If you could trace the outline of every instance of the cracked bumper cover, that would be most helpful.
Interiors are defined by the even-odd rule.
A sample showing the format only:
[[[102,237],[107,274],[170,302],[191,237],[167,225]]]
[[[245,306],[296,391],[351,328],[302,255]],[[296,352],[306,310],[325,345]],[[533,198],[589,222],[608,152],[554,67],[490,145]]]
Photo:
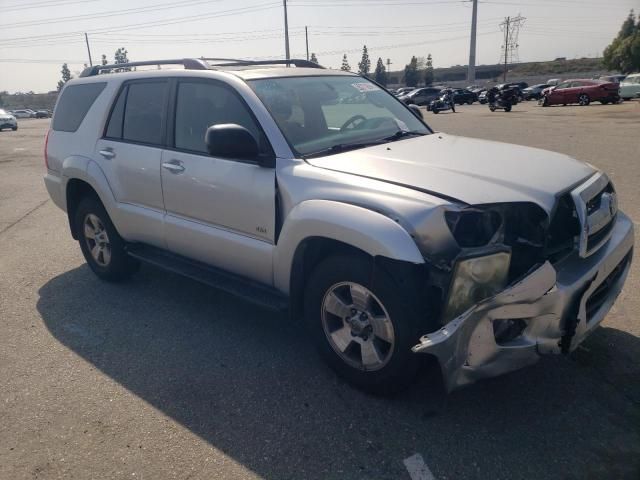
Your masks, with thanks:
[[[433,333],[422,336],[419,344],[413,347],[414,352],[434,355],[439,360],[445,385],[448,391],[483,378],[495,376],[535,363],[542,354],[557,354],[562,352],[561,343],[562,337],[573,328],[568,325],[575,323],[575,333],[569,339],[569,350],[574,350],[603,319],[612,306],[621,290],[630,268],[634,237],[632,221],[620,211],[609,241],[590,257],[582,258],[575,254],[554,265],[547,262],[502,292],[478,304]],[[522,318],[527,326],[519,337],[503,344],[497,344],[494,334],[493,321]],[[598,308],[587,315],[587,301],[603,282],[615,279],[607,288],[606,296]]]

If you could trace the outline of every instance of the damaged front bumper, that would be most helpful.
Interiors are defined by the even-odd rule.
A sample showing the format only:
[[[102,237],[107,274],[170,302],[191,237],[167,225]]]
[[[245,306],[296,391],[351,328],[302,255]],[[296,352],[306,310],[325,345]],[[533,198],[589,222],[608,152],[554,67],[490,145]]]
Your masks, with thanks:
[[[495,296],[483,301],[448,323],[439,330],[421,337],[420,343],[413,347],[414,352],[434,355],[439,361],[446,389],[450,391],[483,378],[495,376],[535,363],[541,355],[564,353],[574,350],[603,319],[622,289],[631,264],[634,237],[633,224],[627,216],[619,212],[610,239],[594,254],[586,258],[573,255],[554,265],[547,262],[516,283]],[[522,329],[516,336],[506,341],[497,340],[493,323],[512,320],[518,322]]]

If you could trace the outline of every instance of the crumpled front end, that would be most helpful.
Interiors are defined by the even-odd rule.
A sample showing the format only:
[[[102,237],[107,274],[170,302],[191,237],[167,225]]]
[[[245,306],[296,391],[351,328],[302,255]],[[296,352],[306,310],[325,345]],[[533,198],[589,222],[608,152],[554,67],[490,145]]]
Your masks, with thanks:
[[[575,349],[604,318],[622,289],[631,264],[633,245],[633,224],[622,212],[618,212],[608,241],[594,253],[586,258],[576,253],[553,265],[547,261],[501,292],[479,303],[434,332],[420,337],[420,343],[413,347],[414,352],[434,355],[439,361],[446,389],[450,391],[483,378],[495,376],[535,363],[542,354],[567,353]]]

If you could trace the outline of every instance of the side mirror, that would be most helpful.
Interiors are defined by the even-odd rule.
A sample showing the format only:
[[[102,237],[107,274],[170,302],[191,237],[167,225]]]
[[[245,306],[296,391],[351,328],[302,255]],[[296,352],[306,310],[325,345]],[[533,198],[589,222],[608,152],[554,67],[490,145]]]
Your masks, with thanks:
[[[422,112],[421,111],[418,106],[414,104],[411,104],[407,106],[412,112],[415,116],[422,120],[423,120]]]
[[[236,124],[220,124],[210,126],[207,130],[205,136],[205,141],[208,152],[211,156],[226,158],[245,160],[256,160],[262,166],[273,166],[273,159],[268,160],[261,158],[258,142],[251,132],[244,127]]]

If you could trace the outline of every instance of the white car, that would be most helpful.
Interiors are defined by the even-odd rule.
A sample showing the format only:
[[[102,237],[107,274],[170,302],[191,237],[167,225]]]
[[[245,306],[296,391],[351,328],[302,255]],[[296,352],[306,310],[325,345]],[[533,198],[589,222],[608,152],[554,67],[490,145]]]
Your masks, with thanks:
[[[330,366],[354,385],[381,394],[409,385],[427,354],[438,361],[447,390],[533,364],[542,354],[569,354],[596,328],[613,305],[629,271],[634,240],[633,223],[619,208],[615,188],[605,173],[562,154],[434,132],[424,122],[419,109],[407,106],[367,78],[349,72],[328,70],[306,60],[230,61],[210,65],[204,58],[127,63],[124,67],[178,64],[183,68],[100,74],[124,65],[91,66],[63,87],[45,144],[46,186],[55,204],[67,212],[71,232],[94,274],[107,281],[123,280],[135,273],[140,260],[185,275],[267,307],[289,310],[291,320],[308,329],[312,341]],[[358,95],[359,103],[342,101]]]
[[[36,114],[36,112],[32,110],[28,109],[18,109],[20,110],[15,110],[13,111],[13,115],[17,118],[35,118]]]
[[[0,108],[0,131],[6,128],[10,128],[15,132],[18,128],[17,121],[14,115],[11,114]]]
[[[640,94],[640,73],[636,73],[627,76],[620,84],[620,97],[625,100],[629,100],[633,98],[637,98]]]

